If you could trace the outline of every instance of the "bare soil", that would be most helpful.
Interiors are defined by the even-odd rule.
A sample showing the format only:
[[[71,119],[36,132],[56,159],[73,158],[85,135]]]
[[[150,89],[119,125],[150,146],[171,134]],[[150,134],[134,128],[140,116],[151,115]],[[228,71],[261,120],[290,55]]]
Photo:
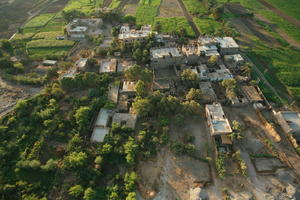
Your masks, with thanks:
[[[182,9],[181,9],[179,4],[177,0],[162,0],[162,2],[159,9],[159,13],[158,16],[161,17],[171,17],[182,16],[184,15]]]

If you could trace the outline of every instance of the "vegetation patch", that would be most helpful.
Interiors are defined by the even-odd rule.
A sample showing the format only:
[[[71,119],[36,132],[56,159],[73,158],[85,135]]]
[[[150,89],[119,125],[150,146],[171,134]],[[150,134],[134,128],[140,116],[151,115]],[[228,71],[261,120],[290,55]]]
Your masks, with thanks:
[[[94,10],[95,7],[98,7],[97,3],[101,3],[101,1],[82,0],[71,0],[64,9],[65,13],[66,12],[74,10],[78,10],[83,13],[87,14],[91,14]]]
[[[154,21],[156,16],[157,16],[159,6],[161,2],[160,0],[140,0],[138,7],[136,11],[136,22],[138,25],[153,24]]]
[[[28,49],[33,48],[41,48],[58,47],[71,47],[73,46],[75,42],[74,41],[66,40],[34,40],[27,43],[27,47]]]
[[[27,28],[43,27],[44,26],[56,15],[52,13],[48,13],[50,14],[42,14],[36,17],[35,17],[27,23],[26,23],[24,27]]]
[[[285,0],[265,0],[268,2],[273,5],[273,6],[278,8],[278,9],[283,11],[287,14],[297,19],[298,20],[300,20],[300,1],[296,0],[289,0],[288,2]]]
[[[57,36],[60,36],[64,34],[63,32],[38,32],[40,33],[35,34],[33,38],[34,39],[44,39],[49,40],[56,39]]]
[[[206,9],[201,1],[197,0],[183,0],[183,2],[185,6],[189,13],[194,14],[192,15],[199,14],[204,14],[206,11]]]
[[[111,5],[110,3],[109,8],[114,9],[118,8],[121,2],[121,0],[112,0]]]
[[[196,25],[200,31],[202,35],[215,35],[223,31],[222,25],[221,23],[211,18],[200,18],[194,17],[193,20]]]
[[[160,28],[160,31],[164,33],[173,34],[173,33],[178,34],[183,31],[186,33],[184,34],[190,37],[194,37],[196,36],[193,30],[189,24],[185,17],[179,17],[165,18],[157,17],[155,20],[155,24],[156,28],[159,24]]]

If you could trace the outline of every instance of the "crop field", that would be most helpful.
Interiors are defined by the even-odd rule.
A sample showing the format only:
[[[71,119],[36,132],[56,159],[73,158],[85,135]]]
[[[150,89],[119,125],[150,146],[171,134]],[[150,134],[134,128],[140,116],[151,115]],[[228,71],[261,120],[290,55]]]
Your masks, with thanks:
[[[265,0],[274,6],[275,7],[283,11],[287,14],[297,19],[298,20],[300,20],[300,1],[298,0],[287,0],[289,1],[283,0]]]
[[[184,15],[182,10],[177,0],[162,0],[162,2],[159,9],[159,17],[173,17],[182,16]]]
[[[201,1],[197,0],[183,0],[183,2],[185,6],[189,13],[193,14],[191,15],[202,14],[206,12],[206,10]]]
[[[200,18],[194,17],[193,20],[196,25],[200,31],[202,35],[214,35],[216,33],[220,32],[222,29],[222,24],[221,24],[217,21],[213,19],[209,18]]]
[[[140,0],[136,13],[136,23],[140,25],[147,24],[153,24],[154,20],[158,13],[158,8],[161,2],[160,0]]]
[[[56,14],[50,13],[48,14],[43,14],[39,15],[36,17],[35,17],[27,23],[26,23],[24,27],[27,28],[31,28],[42,27],[46,25],[55,15]]]
[[[269,10],[256,0],[231,0],[231,2],[240,3],[240,4],[248,9],[253,12],[261,15],[274,24],[279,28],[286,32],[288,35],[297,41],[300,42],[300,30],[295,26],[276,14],[270,10]],[[228,1],[226,0],[217,0],[220,2],[225,3]]]
[[[34,48],[40,48],[57,47],[72,47],[74,45],[74,41],[66,40],[33,40],[27,43],[27,49]]]
[[[158,17],[155,19],[155,23],[159,23],[161,26],[161,32],[172,34],[172,33],[176,32],[178,33],[181,29],[185,29],[188,36],[193,38],[194,37],[196,36],[193,30],[189,24],[185,17],[178,17],[166,18]]]
[[[13,39],[16,40],[27,40],[31,39],[34,35],[34,33],[27,33],[21,34],[19,33],[15,35]]]
[[[65,6],[64,11],[77,10],[78,10],[86,14],[91,14],[94,10],[97,5],[94,4],[98,3],[102,3],[99,0],[94,2],[90,0],[70,0],[66,7]]]
[[[118,8],[121,2],[121,0],[112,0],[111,5],[110,3],[109,8],[114,9]]]
[[[60,36],[65,34],[62,32],[40,32],[36,34],[35,34],[33,38],[34,39],[42,39],[51,40],[51,39],[55,40],[57,36]]]
[[[37,59],[41,59],[48,58],[58,59],[67,55],[71,48],[72,47],[55,47],[51,48],[40,48],[28,49],[28,55],[33,58]]]

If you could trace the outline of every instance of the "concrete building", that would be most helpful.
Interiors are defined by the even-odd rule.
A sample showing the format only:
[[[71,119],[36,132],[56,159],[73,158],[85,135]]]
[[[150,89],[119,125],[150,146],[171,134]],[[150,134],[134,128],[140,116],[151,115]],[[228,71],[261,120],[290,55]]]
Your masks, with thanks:
[[[103,33],[100,30],[101,25],[103,24],[102,19],[98,18],[86,19],[80,19],[76,18],[78,19],[74,19],[66,26],[66,30],[69,37],[73,40],[79,40],[85,38],[85,35],[95,35]]]
[[[214,39],[216,40],[216,41],[219,47],[220,47],[219,51],[221,55],[237,54],[239,51],[239,46],[232,37],[226,37],[220,38],[218,37]]]
[[[210,82],[200,82],[199,85],[199,87],[203,95],[203,102],[205,103],[209,103],[216,102],[217,98],[217,97],[212,86]]]
[[[119,125],[124,126],[134,129],[136,124],[137,119],[137,115],[128,113],[115,113],[112,119],[113,124],[114,123],[121,124]]]
[[[300,144],[300,115],[298,112],[288,111],[281,111],[279,112],[274,112],[274,114],[278,122],[284,131],[285,133],[290,134],[292,135],[298,144]]]
[[[262,103],[264,100],[260,94],[259,93],[256,86],[243,86],[241,87],[244,94],[251,103]]]
[[[108,99],[115,103],[118,103],[119,95],[119,85],[120,85],[119,83],[115,84],[116,83],[111,83],[109,86],[108,95]]]
[[[91,138],[91,142],[103,142],[104,137],[108,134],[110,129],[107,127],[111,116],[112,111],[107,109],[102,108],[99,112],[99,113],[95,122],[93,132]]]
[[[233,55],[225,55],[224,57],[224,61],[227,66],[233,68],[238,68],[244,64],[245,62],[244,58],[239,54],[235,54]]]
[[[136,87],[135,89],[136,84],[135,82],[129,81],[124,81],[123,84],[121,93],[124,94],[130,95],[134,95],[136,92]]]
[[[166,68],[170,67],[174,65],[178,65],[186,63],[186,61],[183,55],[179,49],[175,47],[167,47],[165,48],[154,48],[150,49],[151,65],[154,69],[165,68]]]
[[[148,25],[142,26],[140,30],[130,29],[129,25],[123,25],[120,29],[120,34],[119,32],[118,38],[119,40],[124,42],[128,44],[130,44],[134,42],[134,41],[145,42],[145,41],[152,32],[151,29],[151,25]]]
[[[108,60],[104,60],[100,62],[99,74],[100,73],[112,73],[117,71],[117,59],[112,59]]]
[[[207,68],[207,66],[203,64],[204,65],[197,66],[197,70],[199,79],[203,81],[211,81],[213,82],[218,81],[222,81],[224,80],[233,78],[233,76],[229,69],[227,69],[224,65],[220,65],[220,67],[219,69],[211,68]]]
[[[86,58],[81,58],[75,62],[76,67],[78,71],[85,71],[86,69],[88,59]]]
[[[44,60],[42,64],[45,66],[55,66],[57,63],[57,61],[55,60]]]
[[[220,103],[213,103],[215,104],[206,105],[205,109],[206,113],[207,121],[210,132],[212,136],[221,135],[227,135],[233,132],[232,131],[232,130],[229,122],[225,115],[225,114]]]
[[[193,44],[185,45],[183,46],[181,50],[183,54],[186,58],[187,62],[187,64],[192,65],[196,65],[200,63],[201,62],[200,57],[201,59],[201,55],[205,55],[203,54],[201,54],[200,47],[197,43],[191,43]]]

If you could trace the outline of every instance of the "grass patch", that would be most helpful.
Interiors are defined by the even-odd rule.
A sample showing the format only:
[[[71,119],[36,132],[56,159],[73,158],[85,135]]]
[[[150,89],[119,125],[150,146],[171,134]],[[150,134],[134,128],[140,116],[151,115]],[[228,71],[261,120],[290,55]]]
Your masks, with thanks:
[[[210,18],[200,18],[194,17],[193,20],[196,25],[200,31],[202,35],[215,35],[221,32],[223,28],[222,29],[222,24],[215,20]]]
[[[35,17],[29,21],[29,22],[25,24],[24,28],[31,28],[42,27],[46,25],[55,15],[56,14],[50,13],[46,14],[43,14],[39,15],[36,17]]]
[[[207,11],[202,2],[198,0],[183,0],[183,2],[185,6],[189,13],[193,14],[194,15],[199,14],[203,14]]]
[[[161,26],[161,32],[171,34],[180,32],[181,29],[185,29],[186,31],[187,36],[192,37],[196,37],[196,36],[193,30],[189,24],[185,17],[174,17],[168,18],[158,17],[155,19],[155,23],[159,23]]]
[[[69,12],[67,11],[75,10],[79,10],[81,12],[89,15],[90,14],[95,10],[95,6],[99,7],[98,6],[100,5],[95,5],[100,2],[102,1],[81,0],[70,0],[66,7],[65,6],[64,11]]]
[[[298,20],[300,20],[300,1],[298,0],[289,0],[288,2],[285,0],[265,0],[268,2],[278,9],[283,11],[287,14],[297,19]]]
[[[118,8],[121,2],[121,0],[112,0],[111,5],[110,3],[109,8],[114,9]]]
[[[75,42],[74,41],[66,40],[34,40],[29,42],[28,42],[26,47],[28,48],[26,49],[37,48],[41,48],[58,47],[71,47],[73,46]]]
[[[45,59],[43,58],[50,59],[59,59],[66,56],[72,47],[51,47],[53,48],[48,47],[46,48],[40,48],[28,49],[28,54],[30,58],[37,59]]]
[[[138,7],[136,11],[136,22],[138,25],[153,24],[156,16],[157,16],[159,6],[161,2],[160,0],[140,0]]]
[[[60,36],[64,34],[63,32],[40,32],[36,34],[33,38],[34,39],[42,39],[51,40],[55,40],[57,36]]]

